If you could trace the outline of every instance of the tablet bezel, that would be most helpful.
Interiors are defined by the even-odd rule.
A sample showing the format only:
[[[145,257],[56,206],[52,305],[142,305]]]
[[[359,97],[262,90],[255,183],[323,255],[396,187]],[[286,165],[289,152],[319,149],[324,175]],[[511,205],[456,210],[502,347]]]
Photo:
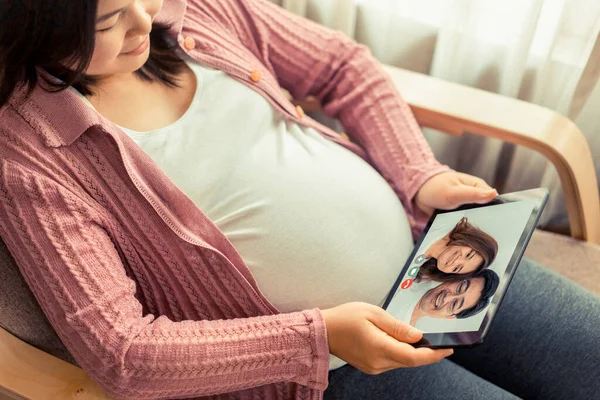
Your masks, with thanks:
[[[414,346],[417,347],[448,348],[463,347],[471,347],[482,342],[489,330],[508,287],[522,258],[531,237],[536,228],[543,210],[548,200],[549,192],[545,187],[500,195],[490,203],[484,204],[468,204],[453,210],[436,210],[430,219],[407,261],[383,304],[383,309],[387,308],[410,267],[421,245],[438,215],[448,213],[522,201],[535,199],[536,203],[530,215],[503,275],[496,293],[493,297],[478,331],[438,333],[424,333],[423,339]]]

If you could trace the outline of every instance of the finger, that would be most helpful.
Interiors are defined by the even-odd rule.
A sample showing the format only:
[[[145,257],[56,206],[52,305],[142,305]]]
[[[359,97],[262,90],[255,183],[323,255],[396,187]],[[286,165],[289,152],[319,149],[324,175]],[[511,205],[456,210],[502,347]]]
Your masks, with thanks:
[[[371,322],[377,326],[380,329],[396,340],[407,343],[415,343],[421,339],[422,335],[421,331],[406,323],[395,318],[390,314],[384,310],[380,310],[382,311],[377,313]]]
[[[388,344],[383,352],[389,359],[400,367],[417,367],[434,363],[436,363],[453,354],[453,349],[447,349],[415,348],[412,345],[399,342],[394,343],[396,344]]]
[[[477,187],[462,185],[464,186],[457,186],[450,189],[446,196],[447,199],[454,208],[464,204],[473,203],[479,203],[481,204],[486,203],[494,199],[498,194],[495,189],[481,189]]]

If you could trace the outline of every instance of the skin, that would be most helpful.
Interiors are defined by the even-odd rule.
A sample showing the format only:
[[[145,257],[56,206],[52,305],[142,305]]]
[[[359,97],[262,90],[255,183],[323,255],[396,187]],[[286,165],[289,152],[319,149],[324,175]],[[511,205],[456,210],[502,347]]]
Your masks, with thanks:
[[[149,38],[153,22],[163,5],[163,0],[99,0],[97,13],[96,42],[92,58],[86,73],[99,79],[93,95],[87,96],[88,100],[101,115],[121,126],[141,132],[152,131],[169,125],[178,120],[189,107],[196,89],[196,79],[194,73],[186,65],[182,73],[177,77],[180,88],[169,87],[161,82],[143,82],[133,73],[142,67],[149,57],[150,47],[138,55],[125,54],[137,48]],[[123,10],[107,19],[100,21],[102,17],[118,10]]]
[[[457,314],[476,305],[480,298],[484,285],[484,278],[476,278],[474,279],[467,279],[456,282],[446,282],[426,292],[417,305],[412,315],[410,324],[413,325],[421,318],[427,316],[432,318],[449,319],[455,319]]]
[[[425,258],[435,258],[437,261],[437,268],[444,273],[453,274],[466,274],[476,271],[483,261],[483,257],[469,246],[449,245],[449,239],[447,236],[433,243],[425,254]]]

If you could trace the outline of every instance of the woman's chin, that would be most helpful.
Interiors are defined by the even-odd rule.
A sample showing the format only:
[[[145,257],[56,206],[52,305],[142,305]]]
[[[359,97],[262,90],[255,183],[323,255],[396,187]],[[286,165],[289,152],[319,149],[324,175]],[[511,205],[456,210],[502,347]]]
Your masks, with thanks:
[[[445,266],[440,267],[438,264],[438,270],[443,273],[450,274],[452,270],[452,268],[449,268]]]
[[[148,55],[144,57],[140,56],[140,58],[133,63],[132,64],[131,72],[134,72],[140,69],[144,66],[147,61],[149,57],[149,55]]]
[[[445,260],[440,258],[440,259],[437,260],[437,268],[442,272],[446,272],[447,268],[447,266],[445,264]]]
[[[134,61],[130,62],[126,65],[123,65],[118,68],[114,69],[89,69],[86,71],[86,75],[92,76],[99,80],[111,80],[117,78],[127,77],[139,70],[144,66],[148,58],[149,57],[144,57]]]

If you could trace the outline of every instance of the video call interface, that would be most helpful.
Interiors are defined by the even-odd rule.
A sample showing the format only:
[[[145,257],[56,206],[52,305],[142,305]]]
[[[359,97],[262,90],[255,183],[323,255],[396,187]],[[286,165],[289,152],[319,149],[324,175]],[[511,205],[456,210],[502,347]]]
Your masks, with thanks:
[[[397,318],[427,333],[471,332],[479,330],[488,309],[506,281],[505,273],[521,236],[536,204],[535,200],[525,200],[510,203],[438,214],[420,244],[386,310]]]

